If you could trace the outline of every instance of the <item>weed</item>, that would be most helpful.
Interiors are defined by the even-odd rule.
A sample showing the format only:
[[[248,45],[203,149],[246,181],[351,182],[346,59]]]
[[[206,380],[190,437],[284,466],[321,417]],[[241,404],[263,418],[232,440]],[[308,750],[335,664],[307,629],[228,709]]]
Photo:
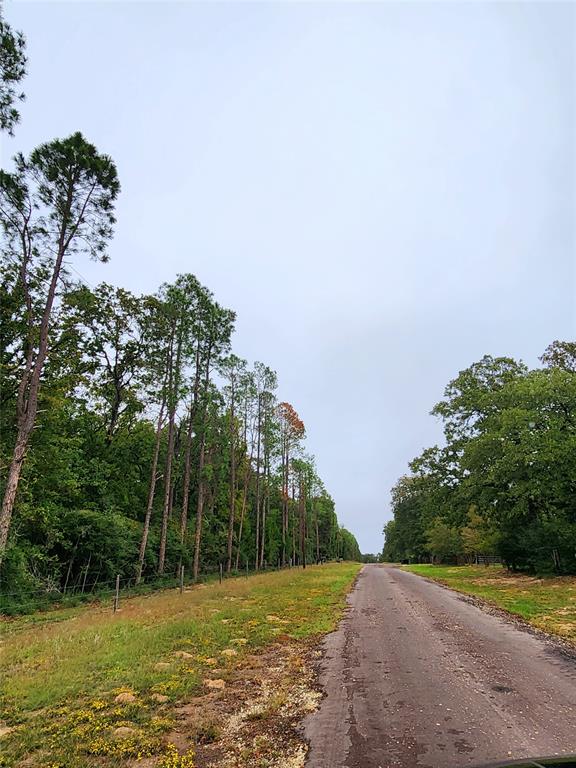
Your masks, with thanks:
[[[209,721],[204,723],[199,724],[194,733],[194,740],[199,744],[209,744],[219,739],[220,734],[220,729],[216,723]]]
[[[190,750],[181,755],[174,745],[168,745],[167,752],[163,757],[159,764],[159,768],[195,768],[193,752]]]

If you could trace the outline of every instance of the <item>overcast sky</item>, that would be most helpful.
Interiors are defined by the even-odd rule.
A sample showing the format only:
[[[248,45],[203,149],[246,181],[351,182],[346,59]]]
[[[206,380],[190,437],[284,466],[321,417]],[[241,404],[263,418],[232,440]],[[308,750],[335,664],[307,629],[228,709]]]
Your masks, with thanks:
[[[6,18],[28,37],[29,67],[22,121],[14,139],[1,138],[3,166],[15,151],[79,130],[117,162],[122,188],[110,264],[75,263],[90,284],[105,281],[147,293],[184,271],[194,272],[222,304],[238,311],[235,353],[270,364],[279,373],[280,397],[292,402],[306,424],[309,448],[335,501],[340,520],[357,535],[363,552],[381,550],[383,524],[390,516],[388,491],[413,457],[440,438],[440,427],[429,413],[449,379],[486,353],[518,357],[533,365],[550,340],[576,338],[575,223],[575,5],[571,3],[256,3],[18,2],[5,4]]]

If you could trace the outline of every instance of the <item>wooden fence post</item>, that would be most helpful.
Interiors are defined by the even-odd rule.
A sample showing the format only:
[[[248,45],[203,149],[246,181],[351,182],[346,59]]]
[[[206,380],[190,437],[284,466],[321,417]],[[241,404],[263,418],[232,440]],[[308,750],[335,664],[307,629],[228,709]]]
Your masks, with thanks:
[[[220,563],[219,568],[219,583],[222,584],[223,578],[223,567],[222,563]]]
[[[184,565],[181,565],[180,570],[180,594],[182,594],[184,590]]]
[[[116,585],[115,590],[114,607],[113,612],[115,613],[118,609],[119,605],[119,601],[120,581],[120,577],[119,573],[116,577]]]

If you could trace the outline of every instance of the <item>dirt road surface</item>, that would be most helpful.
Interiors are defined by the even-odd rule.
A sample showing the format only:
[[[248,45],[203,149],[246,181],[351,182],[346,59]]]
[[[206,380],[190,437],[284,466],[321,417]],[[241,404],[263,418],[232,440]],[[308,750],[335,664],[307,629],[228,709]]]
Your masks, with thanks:
[[[364,568],[350,597],[350,608],[338,630],[328,637],[320,679],[326,693],[319,710],[305,721],[305,734],[311,743],[307,768],[447,768],[535,756],[576,753],[576,661],[558,645],[479,608],[449,590],[401,569],[372,565]]]

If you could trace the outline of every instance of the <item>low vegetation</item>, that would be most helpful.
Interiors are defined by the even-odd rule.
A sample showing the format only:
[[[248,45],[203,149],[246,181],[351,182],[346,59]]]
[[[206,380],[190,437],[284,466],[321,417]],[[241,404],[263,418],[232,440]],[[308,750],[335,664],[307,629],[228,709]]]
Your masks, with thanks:
[[[406,567],[409,570],[444,584],[457,591],[476,596],[496,606],[521,617],[537,628],[560,636],[576,644],[576,577],[569,576],[536,578],[528,575],[510,573],[499,566],[460,566],[414,565]]]
[[[353,563],[334,563],[302,569],[294,569],[194,587],[180,594],[176,590],[125,600],[114,615],[110,604],[70,609],[3,621],[0,678],[1,709],[0,713],[1,766],[42,766],[51,768],[131,765],[131,761],[168,768],[199,765],[193,755],[229,735],[232,724],[223,729],[215,699],[223,697],[221,710],[233,715],[237,734],[239,719],[252,729],[280,710],[292,711],[291,689],[304,679],[302,656],[310,639],[333,629],[341,613],[345,596],[361,565]],[[271,687],[262,668],[255,680],[245,671],[267,655],[266,668],[275,669],[279,680]],[[258,733],[248,744],[239,739],[228,750],[260,749],[263,736]],[[199,720],[193,702],[201,694],[209,697],[201,712],[214,711],[214,718]],[[238,686],[252,679],[252,701],[247,703]],[[262,766],[276,765],[262,744]],[[179,721],[194,714],[194,726],[179,729]],[[244,715],[231,711],[244,705]]]

